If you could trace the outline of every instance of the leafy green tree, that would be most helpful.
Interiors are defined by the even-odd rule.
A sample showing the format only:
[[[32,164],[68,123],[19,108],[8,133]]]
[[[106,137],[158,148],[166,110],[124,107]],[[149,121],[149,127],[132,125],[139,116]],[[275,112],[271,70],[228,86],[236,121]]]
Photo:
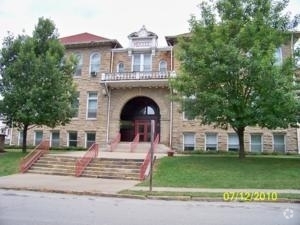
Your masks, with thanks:
[[[76,63],[73,58],[66,58],[64,47],[59,41],[57,32],[54,23],[48,19],[40,18],[31,38],[30,36],[20,35],[16,37],[9,35],[4,39],[3,46],[0,53],[0,71],[2,78],[0,85],[0,93],[3,98],[0,105],[0,110],[7,120],[8,124],[23,131],[23,144],[22,151],[26,152],[27,131],[30,127],[38,125],[44,125],[52,127],[68,123],[73,113],[71,103],[75,100],[76,92],[72,77]]]
[[[239,139],[239,158],[245,158],[244,143],[244,131],[247,126],[258,126],[273,129],[280,127],[284,128],[297,123],[296,115],[299,109],[299,103],[294,92],[294,79],[295,61],[293,57],[286,57],[280,64],[275,58],[276,49],[285,44],[289,44],[292,33],[290,29],[297,24],[297,17],[292,25],[289,14],[283,14],[283,10],[287,7],[288,1],[256,0],[214,0],[207,2],[203,2],[199,6],[202,15],[198,19],[192,15],[190,22],[190,33],[179,38],[177,52],[178,58],[181,64],[178,76],[170,81],[177,93],[177,99],[184,103],[182,108],[191,115],[200,119],[203,124],[209,124],[226,129],[231,126],[237,134]]]

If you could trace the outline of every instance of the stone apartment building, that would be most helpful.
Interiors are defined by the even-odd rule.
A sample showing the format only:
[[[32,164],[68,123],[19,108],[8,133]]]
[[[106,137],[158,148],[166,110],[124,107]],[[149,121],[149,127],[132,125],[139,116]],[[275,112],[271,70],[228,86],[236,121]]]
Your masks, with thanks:
[[[77,58],[79,63],[73,76],[78,90],[78,100],[75,106],[78,113],[72,120],[70,124],[52,129],[45,127],[35,127],[29,130],[27,144],[36,145],[43,139],[49,139],[52,146],[77,146],[88,147],[94,142],[100,143],[100,150],[106,150],[109,143],[120,133],[121,141],[130,142],[138,135],[141,142],[150,142],[150,121],[155,120],[155,136],[159,135],[159,142],[168,146],[177,151],[188,151],[197,149],[206,150],[213,150],[234,151],[238,150],[238,139],[233,130],[216,129],[211,126],[200,125],[199,121],[186,118],[185,113],[181,111],[179,104],[171,100],[172,90],[169,85],[169,78],[176,75],[179,65],[174,56],[174,47],[176,43],[176,36],[165,36],[166,47],[158,47],[157,42],[159,36],[143,27],[139,31],[131,33],[128,37],[130,46],[123,48],[118,41],[86,33],[60,38],[61,43],[65,45],[67,54],[74,54]],[[245,132],[245,147],[247,151],[256,152],[270,151],[285,152],[291,151],[300,153],[299,149],[300,131],[295,128],[272,130],[262,129],[258,127],[248,127]],[[11,144],[22,144],[22,135],[17,129],[13,129]],[[289,44],[277,50],[278,60],[292,52]]]

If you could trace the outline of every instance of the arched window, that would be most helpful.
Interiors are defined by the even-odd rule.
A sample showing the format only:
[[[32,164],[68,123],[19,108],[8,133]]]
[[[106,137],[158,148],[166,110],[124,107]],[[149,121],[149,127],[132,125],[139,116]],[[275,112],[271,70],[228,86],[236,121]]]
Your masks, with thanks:
[[[117,71],[118,73],[122,73],[126,71],[125,70],[124,64],[125,63],[122,62],[118,63],[117,67]]]
[[[80,53],[75,53],[75,57],[77,61],[77,64],[76,69],[74,73],[74,76],[81,76],[82,70],[82,65],[83,61],[82,58],[82,54]]]
[[[90,57],[90,74],[94,76],[94,75],[98,75],[97,74],[100,70],[100,54],[98,53],[92,53]]]
[[[146,115],[155,115],[155,109],[150,105],[148,105],[140,109],[137,113],[137,115],[141,115],[145,116]]]
[[[159,72],[164,73],[168,72],[167,71],[167,62],[165,60],[161,60],[159,63]]]

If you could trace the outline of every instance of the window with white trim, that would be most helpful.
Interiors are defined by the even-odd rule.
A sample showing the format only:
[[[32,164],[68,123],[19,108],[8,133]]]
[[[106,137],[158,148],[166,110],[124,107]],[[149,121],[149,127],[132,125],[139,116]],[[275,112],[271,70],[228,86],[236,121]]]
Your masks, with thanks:
[[[192,110],[194,109],[191,109],[194,104],[195,104],[194,102],[196,98],[195,95],[191,95],[193,96],[185,97],[183,99],[183,120],[195,120],[196,117],[193,115],[193,111]]]
[[[250,134],[250,151],[253,152],[262,152],[262,134]]]
[[[88,96],[87,109],[87,117],[88,119],[92,118],[96,118],[97,116],[98,99],[98,95],[97,92],[88,92]]]
[[[167,62],[165,60],[161,60],[159,63],[159,72],[162,73],[167,73]]]
[[[280,152],[284,153],[285,151],[285,134],[277,133],[279,134],[273,134],[273,150],[276,152]]]
[[[205,136],[205,150],[218,150],[218,142],[217,133],[206,133]]]
[[[93,76],[98,75],[96,74],[100,72],[100,54],[98,53],[92,53],[90,57],[90,75]]]
[[[79,106],[80,92],[76,92],[76,99],[75,97],[73,104],[72,102],[73,113],[73,117],[76,118],[78,117],[79,113]]]
[[[133,72],[139,72],[143,71],[148,72],[152,70],[152,58],[151,54],[145,54],[135,53],[137,54],[133,54],[132,69]]]
[[[75,57],[77,61],[76,70],[75,68],[74,76],[81,76],[82,72],[82,66],[83,62],[82,55],[81,53],[75,53]]]
[[[185,132],[187,133],[183,133],[183,150],[186,151],[190,151],[195,150],[195,133],[191,132]]]
[[[238,137],[236,133],[229,133],[228,136],[228,151],[238,151],[239,149],[239,142]]]
[[[43,138],[43,131],[35,131],[34,134],[34,145],[36,146],[40,144]]]
[[[96,133],[94,132],[86,132],[86,148],[88,148],[92,146],[92,144],[94,144],[96,140]]]
[[[52,131],[51,134],[51,147],[59,147],[60,143],[60,132],[58,131]]]
[[[23,131],[19,131],[18,134],[18,145],[22,145],[23,143]]]
[[[78,136],[77,131],[69,131],[68,134],[68,146],[71,147],[77,147],[77,145],[78,139],[77,141]]]
[[[282,48],[280,47],[276,49],[275,52],[274,56],[275,58],[275,62],[274,64],[278,66],[282,65],[283,59],[282,52]]]
[[[118,73],[122,73],[125,72],[125,67],[123,62],[119,62],[117,66],[117,71]]]
[[[183,111],[182,116],[183,114],[183,119],[184,121],[195,120],[195,117],[193,116],[189,113],[185,111]]]

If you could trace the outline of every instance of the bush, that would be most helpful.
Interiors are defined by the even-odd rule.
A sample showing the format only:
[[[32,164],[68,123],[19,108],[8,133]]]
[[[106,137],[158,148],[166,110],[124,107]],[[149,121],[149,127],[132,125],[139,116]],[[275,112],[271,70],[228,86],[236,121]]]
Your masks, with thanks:
[[[6,145],[5,144],[4,149],[20,149],[21,151],[22,147],[21,145]],[[36,147],[32,145],[27,145],[27,149],[33,149]]]
[[[80,147],[75,147],[65,146],[62,146],[58,147],[50,147],[50,150],[59,151],[86,151],[87,149],[88,148]],[[5,145],[4,149],[10,149],[21,150],[22,148],[22,146],[16,145]],[[28,148],[26,149],[33,149],[37,146],[30,145],[26,147]]]
[[[61,147],[50,147],[50,150],[55,151],[86,151],[87,149],[88,148],[81,147],[65,146]]]

